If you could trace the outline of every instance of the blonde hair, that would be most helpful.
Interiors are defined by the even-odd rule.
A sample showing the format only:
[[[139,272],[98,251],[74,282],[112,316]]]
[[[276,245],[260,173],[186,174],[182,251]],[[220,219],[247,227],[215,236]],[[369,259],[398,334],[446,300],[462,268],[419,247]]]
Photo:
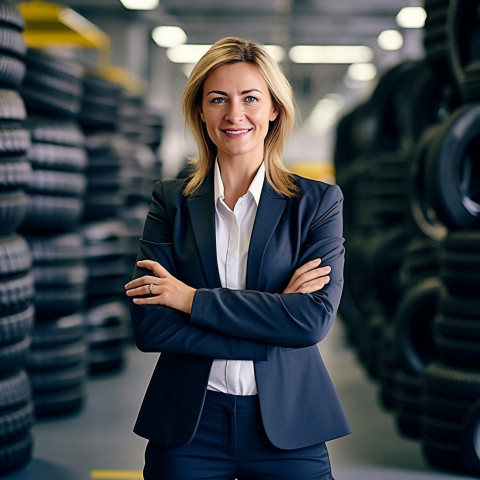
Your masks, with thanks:
[[[213,165],[217,154],[217,148],[208,135],[205,125],[200,116],[200,109],[202,102],[204,81],[214,69],[229,63],[244,62],[256,65],[267,84],[274,104],[278,109],[278,116],[271,124],[264,143],[264,160],[267,180],[274,190],[287,196],[294,196],[298,190],[294,180],[294,176],[283,166],[282,157],[285,142],[293,127],[295,120],[295,110],[291,86],[279,66],[266,51],[264,47],[256,43],[231,36],[217,41],[197,63],[189,76],[182,98],[182,109],[187,127],[192,131],[198,148],[198,157],[191,159],[193,169],[184,189],[185,196],[193,195],[205,178]]]

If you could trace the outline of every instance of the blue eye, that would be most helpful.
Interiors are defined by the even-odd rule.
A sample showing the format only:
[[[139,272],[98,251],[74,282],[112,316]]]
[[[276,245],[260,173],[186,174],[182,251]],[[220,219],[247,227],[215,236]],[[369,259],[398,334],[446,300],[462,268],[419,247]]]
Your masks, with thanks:
[[[249,103],[253,103],[258,101],[258,98],[257,98],[253,96],[247,96],[246,98],[245,96],[245,101],[247,101]]]
[[[216,97],[211,100],[211,103],[222,103],[226,102],[226,99],[223,97]]]

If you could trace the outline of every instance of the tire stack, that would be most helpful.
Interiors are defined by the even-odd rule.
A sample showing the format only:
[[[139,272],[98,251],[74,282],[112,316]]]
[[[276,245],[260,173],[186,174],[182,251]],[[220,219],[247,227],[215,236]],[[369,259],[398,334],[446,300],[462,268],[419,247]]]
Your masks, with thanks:
[[[32,256],[26,240],[16,230],[26,214],[28,200],[25,191],[31,180],[31,168],[26,158],[26,153],[30,145],[29,133],[24,124],[26,112],[24,103],[18,91],[25,73],[24,57],[26,49],[22,34],[24,24],[15,2],[5,1],[0,4],[0,476],[22,467],[31,459],[33,448],[33,438],[31,430],[34,423],[34,406],[31,385],[26,370],[27,357],[31,342],[34,318],[34,282],[32,270]]]
[[[87,347],[84,330],[84,309],[87,276],[83,237],[79,232],[84,205],[87,160],[84,135],[77,121],[81,103],[83,68],[77,64],[39,50],[29,49],[26,56],[27,71],[21,90],[28,112],[27,125],[31,138],[28,159],[33,169],[33,178],[28,188],[29,202],[26,215],[20,227],[28,242],[32,253],[35,284],[35,326],[28,358],[28,372],[32,383],[37,417],[46,417],[75,413],[83,406],[86,394],[87,364]]]
[[[345,287],[339,313],[347,328],[349,338],[370,376],[379,382],[381,404],[393,414],[400,435],[420,442],[426,460],[434,467],[480,475],[480,450],[477,443],[480,426],[480,325],[479,321],[480,275],[480,170],[478,162],[480,146],[479,42],[478,3],[464,0],[425,0],[427,18],[424,37],[425,59],[417,62],[404,62],[384,73],[370,98],[341,119],[338,125],[335,153],[337,180],[345,194],[345,234],[346,242]]]
[[[82,228],[87,250],[87,262],[89,272],[86,315],[87,323],[87,335],[90,353],[89,370],[91,374],[119,371],[123,366],[125,359],[125,348],[130,335],[128,311],[123,286],[131,268],[128,262],[130,237],[127,225],[122,219],[122,214],[127,204],[129,181],[129,167],[132,163],[133,152],[129,138],[119,130],[120,109],[124,96],[123,88],[118,84],[108,80],[95,73],[89,73],[84,80],[84,89],[85,93],[80,118],[86,137],[89,162],[88,171],[88,187]]]

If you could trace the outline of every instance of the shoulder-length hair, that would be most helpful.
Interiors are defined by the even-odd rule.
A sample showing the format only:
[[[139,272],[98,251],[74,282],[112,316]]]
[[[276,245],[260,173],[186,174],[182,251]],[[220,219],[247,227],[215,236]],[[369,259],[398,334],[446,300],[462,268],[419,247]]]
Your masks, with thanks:
[[[213,165],[217,154],[217,148],[208,135],[205,125],[200,116],[203,93],[203,86],[206,79],[213,70],[225,64],[244,62],[256,65],[266,82],[274,104],[278,109],[277,117],[270,125],[264,144],[264,160],[267,180],[274,190],[287,196],[294,196],[298,189],[295,184],[294,176],[284,166],[282,160],[283,148],[295,122],[295,110],[291,86],[282,71],[278,63],[274,61],[263,46],[247,40],[233,37],[228,37],[216,41],[194,67],[187,82],[182,99],[182,109],[187,127],[192,131],[198,148],[198,157],[190,160],[192,164],[192,172],[187,181],[184,192],[187,196],[193,195],[205,178]]]

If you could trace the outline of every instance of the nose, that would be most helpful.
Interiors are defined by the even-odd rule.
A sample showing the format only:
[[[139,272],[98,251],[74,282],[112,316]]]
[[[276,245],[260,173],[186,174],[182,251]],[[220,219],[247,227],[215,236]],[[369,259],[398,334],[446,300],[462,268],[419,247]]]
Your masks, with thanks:
[[[241,100],[233,99],[229,102],[225,118],[232,123],[236,123],[242,120],[244,116],[243,104]]]

